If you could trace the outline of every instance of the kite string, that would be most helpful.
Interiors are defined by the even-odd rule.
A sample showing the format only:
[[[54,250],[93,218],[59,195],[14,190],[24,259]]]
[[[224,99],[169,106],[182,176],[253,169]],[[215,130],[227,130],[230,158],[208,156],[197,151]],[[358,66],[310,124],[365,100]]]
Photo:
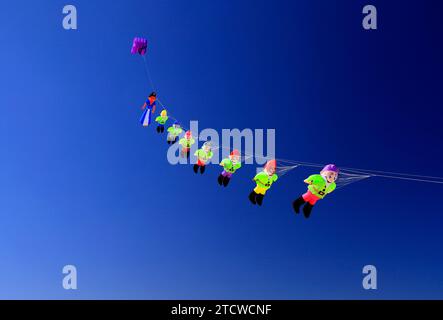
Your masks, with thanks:
[[[443,181],[432,180],[426,179],[422,179],[406,177],[395,176],[385,175],[376,174],[372,174],[371,176],[376,177],[388,178],[393,179],[405,180],[423,182],[439,184],[443,184]]]

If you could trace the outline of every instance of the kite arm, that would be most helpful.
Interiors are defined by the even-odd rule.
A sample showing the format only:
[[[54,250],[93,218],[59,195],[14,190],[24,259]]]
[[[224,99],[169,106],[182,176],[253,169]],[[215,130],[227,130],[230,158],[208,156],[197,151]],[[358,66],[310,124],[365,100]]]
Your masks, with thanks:
[[[145,109],[147,105],[146,102],[142,105],[141,109],[144,110]]]
[[[336,185],[333,189],[326,193],[329,194],[333,192],[336,190]]]
[[[305,183],[311,186],[312,186],[313,189],[317,192],[318,192],[318,187],[317,189],[316,185],[313,184],[312,180],[308,180],[310,179],[308,178],[304,180]]]

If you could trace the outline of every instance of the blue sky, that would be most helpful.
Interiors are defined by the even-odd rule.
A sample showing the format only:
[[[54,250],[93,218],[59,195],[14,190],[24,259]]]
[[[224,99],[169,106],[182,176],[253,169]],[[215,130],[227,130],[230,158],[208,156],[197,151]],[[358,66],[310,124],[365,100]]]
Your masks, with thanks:
[[[442,213],[440,202],[443,186],[371,177],[335,192],[317,205],[309,221],[293,214],[290,203],[305,190],[303,179],[316,171],[305,167],[290,172],[273,186],[260,209],[247,202],[255,168],[249,165],[236,174],[228,188],[221,190],[216,181],[220,168],[211,165],[203,176],[195,176],[190,167],[168,165],[164,137],[139,125],[140,107],[149,92],[141,58],[129,54],[133,36],[148,37],[150,67],[160,98],[180,121],[198,120],[200,128],[276,128],[277,157],[319,163],[335,163],[340,166],[442,176],[441,75],[443,71],[440,16],[441,6],[433,1],[375,1],[379,14],[378,31],[368,32],[361,27],[363,1],[184,1],[73,1],[78,11],[78,30],[66,31],[62,27],[64,1],[16,1],[3,5],[0,14],[1,60],[0,175],[0,298],[53,299],[355,299],[443,298]],[[364,291],[361,285],[362,267],[369,263],[378,267],[378,291]],[[78,269],[78,291],[67,291],[62,288],[62,267],[73,263]]]

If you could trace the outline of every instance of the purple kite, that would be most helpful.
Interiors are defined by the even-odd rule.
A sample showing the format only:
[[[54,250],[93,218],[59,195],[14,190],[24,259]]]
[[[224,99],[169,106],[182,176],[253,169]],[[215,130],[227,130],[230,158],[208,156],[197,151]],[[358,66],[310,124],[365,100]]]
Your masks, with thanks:
[[[145,55],[147,51],[147,39],[143,38],[135,37],[133,41],[133,44],[131,50],[131,54],[136,54]]]

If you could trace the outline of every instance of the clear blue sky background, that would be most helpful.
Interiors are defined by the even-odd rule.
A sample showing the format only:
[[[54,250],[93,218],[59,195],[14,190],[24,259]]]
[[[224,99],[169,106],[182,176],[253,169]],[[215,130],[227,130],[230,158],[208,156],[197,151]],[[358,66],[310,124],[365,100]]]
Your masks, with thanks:
[[[443,298],[443,219],[441,205],[443,186],[374,178],[343,188],[319,203],[309,221],[293,214],[290,202],[306,189],[301,180],[316,170],[298,168],[280,179],[267,196],[263,208],[252,207],[247,198],[255,168],[250,165],[237,174],[227,189],[220,189],[216,181],[219,169],[212,165],[204,176],[195,176],[190,167],[168,165],[164,138],[138,124],[140,106],[149,91],[141,58],[129,55],[132,38],[141,34],[149,39],[149,61],[159,95],[181,121],[198,120],[201,128],[275,128],[277,133],[277,157],[363,168],[442,176],[441,94],[443,67],[441,5],[438,1],[372,1],[379,10],[379,31],[365,32],[361,26],[363,1],[71,1],[78,9],[78,31],[67,31],[62,28],[62,8],[68,1],[11,1],[2,4],[0,12],[0,110],[0,298],[247,299]],[[78,291],[66,291],[61,287],[63,265],[74,264],[78,269]],[[378,269],[378,291],[362,290],[362,267],[373,263]]]

